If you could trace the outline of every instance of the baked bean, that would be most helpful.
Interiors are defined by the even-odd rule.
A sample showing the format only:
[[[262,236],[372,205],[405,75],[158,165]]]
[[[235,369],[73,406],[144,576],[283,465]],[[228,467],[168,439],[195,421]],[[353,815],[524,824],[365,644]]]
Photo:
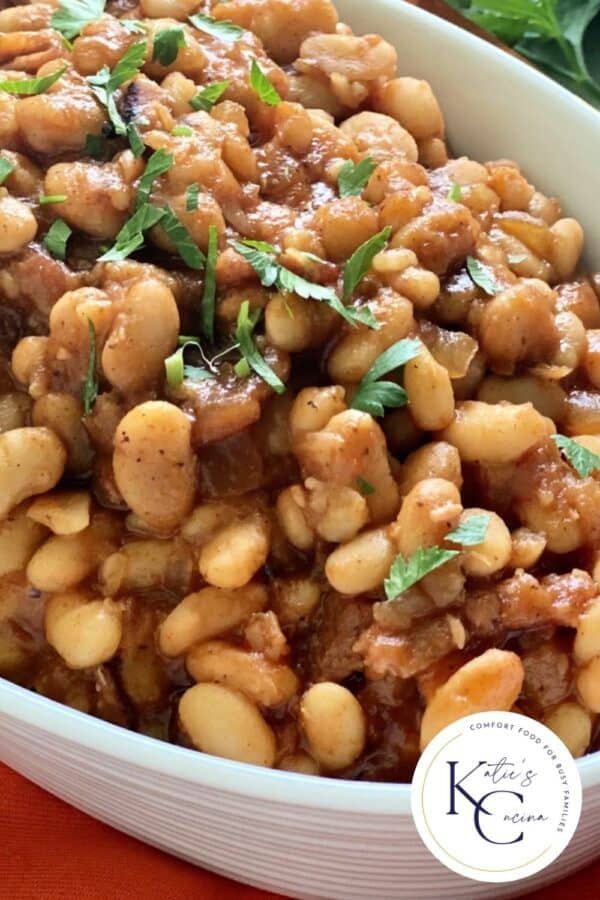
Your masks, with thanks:
[[[166,18],[171,18],[183,21],[190,15],[197,10],[197,3],[192,0],[141,0],[140,9],[144,16],[157,19]]]
[[[101,560],[114,550],[118,529],[109,514],[103,513],[96,516],[88,528],[73,534],[57,534],[48,538],[30,559],[26,572],[29,580],[33,586],[42,591],[57,592],[65,591],[77,585],[95,570]]]
[[[90,494],[85,491],[73,491],[71,492],[59,492],[52,494],[47,494],[33,501],[27,512],[28,517],[50,529],[54,534],[61,535],[75,534],[87,528],[90,522]]]
[[[0,253],[15,253],[20,250],[35,237],[37,230],[37,222],[31,210],[21,201],[7,195],[0,198]]]
[[[600,329],[593,330],[589,329],[586,333],[587,348],[584,359],[584,368],[588,378],[594,387],[600,388]]]
[[[574,702],[563,702],[544,717],[543,723],[563,741],[574,758],[582,757],[590,744],[592,733],[592,722],[589,713],[578,704]]]
[[[171,354],[176,347],[179,330],[179,314],[174,297],[169,288],[157,279],[149,279],[132,284],[120,305],[109,335],[104,345],[101,358],[102,369],[105,376],[115,388],[123,392],[135,392],[150,388],[163,375],[165,358]]]
[[[573,312],[562,312],[555,316],[555,326],[559,335],[560,341],[558,350],[552,358],[552,362],[558,366],[563,366],[573,369],[578,368],[586,353],[586,332],[582,322]]]
[[[278,764],[277,768],[281,770],[307,775],[320,775],[320,768],[317,762],[304,752],[289,753],[282,757]]]
[[[515,653],[496,649],[491,649],[463,665],[436,691],[426,708],[422,718],[420,744],[422,750],[445,727],[465,716],[482,711],[506,711],[510,710],[520,694],[524,676],[523,664]]]
[[[20,393],[11,393],[0,396],[0,433],[23,427],[28,424],[31,406],[31,402],[27,395]]]
[[[21,570],[26,567],[31,557],[42,542],[47,532],[45,527],[37,522],[33,521],[27,516],[25,507],[18,507],[10,513],[0,524],[0,577],[12,572]]]
[[[514,376],[509,379],[491,375],[483,379],[477,391],[477,400],[490,404],[499,403],[504,401],[514,404],[522,404],[530,401],[535,408],[541,415],[560,423],[564,413],[566,394],[560,384],[531,375]]]
[[[582,252],[584,236],[581,226],[575,219],[569,218],[557,220],[550,228],[553,240],[552,249],[552,262],[558,278],[562,280],[570,277],[574,272]]]
[[[275,760],[276,743],[274,733],[261,716],[255,705],[242,694],[218,684],[198,684],[184,692],[179,703],[179,715],[182,726],[194,746],[206,753],[232,760],[268,767],[273,767]]]
[[[415,141],[411,134],[389,115],[367,111],[350,117],[343,122],[340,129],[343,134],[353,140],[360,152],[369,153],[377,162],[399,155],[411,162],[416,162],[418,158],[418,149]]]
[[[408,559],[416,550],[439,544],[447,533],[457,527],[460,518],[463,511],[459,489],[455,484],[440,478],[427,478],[417,483],[405,496],[396,521],[391,528],[391,535],[400,553]]]
[[[379,229],[379,223],[377,213],[364,201],[357,197],[349,197],[344,199],[335,200],[320,207],[315,216],[315,225],[323,243],[328,258],[337,261],[343,261],[349,258],[357,247],[376,234]]]
[[[196,463],[191,444],[191,423],[187,416],[175,406],[163,401],[148,401],[137,406],[122,419],[117,428],[114,441],[115,447],[113,461],[115,479],[120,492],[132,510],[152,528],[168,532],[180,523],[190,511],[194,500],[196,485]]]
[[[532,568],[540,558],[546,547],[547,541],[546,537],[542,534],[533,531],[525,527],[521,527],[512,532],[511,538],[512,544],[511,555],[508,564],[511,568],[521,568],[527,570]]]
[[[401,471],[399,486],[402,495],[406,495],[420,482],[425,479],[442,479],[453,483],[460,490],[463,482],[460,458],[457,449],[450,444],[441,441],[429,443],[410,454],[404,461]]]
[[[178,656],[187,651],[193,644],[214,638],[241,624],[254,612],[260,611],[267,603],[267,593],[261,585],[251,584],[237,590],[225,590],[214,587],[208,587],[187,596],[171,611],[159,628],[158,637],[161,652],[170,657]]]
[[[270,544],[270,526],[268,520],[257,512],[254,516],[231,523],[220,530],[202,547],[199,557],[199,569],[202,576],[209,584],[222,588],[240,588],[247,584],[258,570],[263,566],[268,556]]]
[[[464,547],[461,556],[463,570],[467,576],[486,577],[498,572],[508,565],[510,559],[513,546],[510,532],[502,519],[496,513],[476,508],[469,508],[462,513],[460,521],[461,524],[474,516],[487,515],[489,519],[484,540],[479,545]]]
[[[578,621],[576,634],[573,649],[574,657],[577,663],[582,665],[588,662],[595,657],[600,655],[600,603],[596,602],[586,611],[581,614]]]
[[[350,540],[369,520],[369,513],[366,501],[357,490],[343,486],[323,483],[313,478],[308,478],[305,483],[306,495],[305,515],[307,521],[325,541],[338,543]]]
[[[297,692],[299,685],[298,679],[290,667],[270,661],[258,653],[250,653],[234,645],[221,641],[211,641],[194,646],[186,656],[186,667],[191,676],[198,682],[211,682],[223,684],[246,695],[254,703],[267,707],[275,706],[288,701]]]
[[[70,669],[83,669],[97,666],[111,659],[116,653],[121,640],[122,630],[120,607],[110,599],[98,600],[91,600],[84,594],[74,592],[55,594],[46,601],[44,621],[47,641],[58,652]]]
[[[441,432],[440,438],[457,447],[461,458],[465,462],[479,462],[485,464],[514,462],[531,447],[547,436],[555,432],[555,428],[551,420],[543,416],[529,403],[516,405],[508,403],[489,404],[476,401],[466,401],[457,404],[454,422]]]
[[[388,573],[397,551],[385,527],[364,532],[346,543],[341,544],[328,557],[325,564],[325,574],[330,584],[338,591],[343,594],[355,595],[377,589],[381,586]]]
[[[316,582],[305,578],[287,578],[285,579],[278,579],[273,582],[274,595],[272,601],[273,607],[282,626],[293,625],[309,617],[316,607],[319,601],[321,593],[321,588]]]
[[[311,755],[325,768],[332,771],[342,769],[349,765],[362,753],[366,740],[366,725],[365,716],[359,703],[350,691],[340,685],[330,682],[322,682],[312,686],[302,696],[300,703],[300,723],[308,744]]]
[[[318,431],[325,427],[333,416],[347,409],[344,398],[345,392],[340,385],[332,385],[324,388],[307,388],[299,392],[292,405],[290,413],[289,427],[294,440],[299,441],[305,434]]]
[[[301,550],[309,550],[315,543],[315,534],[313,529],[308,523],[305,510],[306,504],[305,494],[300,485],[295,485],[283,490],[277,498],[276,509],[279,523],[286,537],[292,545]]]
[[[25,499],[53,488],[62,476],[66,460],[66,451],[58,438],[49,428],[25,427],[15,429],[0,435],[0,519],[5,517],[12,509]]]
[[[377,110],[396,119],[403,127],[411,133],[416,140],[421,140],[443,134],[444,126],[442,115],[439,105],[428,82],[409,77],[402,77],[392,79],[383,85],[376,95],[376,106]]]
[[[404,385],[413,417],[418,427],[427,431],[439,430],[449,425],[454,418],[454,397],[450,377],[447,370],[435,360],[427,348],[423,346],[418,355],[407,362],[404,368]]]
[[[191,582],[193,565],[192,555],[186,544],[179,539],[171,540],[148,539],[132,541],[123,545],[118,551],[106,557],[99,570],[98,579],[104,594],[109,596],[127,592],[163,589],[178,592],[188,591]]]
[[[600,656],[596,656],[585,665],[579,672],[577,679],[577,690],[580,698],[584,706],[592,713],[600,713]]]

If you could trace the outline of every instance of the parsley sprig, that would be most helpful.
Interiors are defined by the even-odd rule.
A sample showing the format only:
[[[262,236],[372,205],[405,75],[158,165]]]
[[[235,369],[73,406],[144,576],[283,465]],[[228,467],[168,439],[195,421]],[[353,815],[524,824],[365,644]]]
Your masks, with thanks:
[[[338,175],[338,186],[340,197],[343,198],[360,195],[378,165],[370,156],[365,156],[359,163],[355,164],[349,159],[342,166]]]
[[[551,436],[552,439],[563,454],[576,471],[580,477],[584,478],[588,477],[592,472],[600,469],[600,456],[591,451],[576,441],[564,435],[556,434]]]
[[[391,226],[387,227],[366,241],[357,248],[345,265],[343,276],[343,295],[346,300],[350,298],[361,281],[368,271],[375,256],[385,249],[392,231]]]
[[[485,292],[489,296],[493,296],[500,292],[501,288],[495,281],[484,265],[474,257],[468,256],[466,262],[467,270],[473,282]]]
[[[50,26],[60,32],[64,38],[70,41],[77,37],[86,25],[100,19],[105,9],[106,0],[63,0],[50,18]]]
[[[58,81],[67,70],[68,66],[64,66],[56,71],[46,76],[13,80],[13,79],[0,81],[0,91],[21,96],[29,96],[43,93],[50,87]]]
[[[0,156],[0,185],[2,185],[8,176],[13,172],[15,168],[15,164],[10,161],[6,157]]]
[[[152,62],[158,62],[163,66],[169,66],[176,60],[179,50],[184,48],[186,44],[185,34],[181,25],[158,31],[154,37],[152,57]]]
[[[262,70],[256,59],[252,59],[249,76],[250,84],[253,89],[261,101],[270,106],[278,106],[281,102],[281,97],[269,79]]]
[[[253,331],[260,315],[260,310],[251,315],[249,311],[249,302],[246,300],[241,304],[237,319],[236,338],[242,355],[249,367],[253,370],[278,394],[284,393],[286,389],[283,383],[261,355],[257,348],[253,339]]]
[[[491,517],[489,513],[481,513],[464,518],[457,528],[445,536],[445,540],[465,546],[476,546],[480,544],[485,540]]]
[[[124,259],[144,245],[144,233],[155,225],[162,219],[164,214],[163,210],[145,203],[127,220],[117,235],[113,247],[100,256],[98,262],[119,261]]]
[[[136,197],[136,209],[138,209],[148,202],[154,181],[158,177],[165,173],[172,167],[174,160],[173,154],[169,153],[162,148],[158,148],[149,158],[144,171],[140,179]]]
[[[127,127],[117,108],[114,96],[115,92],[121,85],[135,77],[144,63],[147,47],[147,41],[140,41],[131,45],[111,71],[105,64],[95,75],[86,78],[95,95],[106,109],[110,120],[116,133],[123,136],[127,133]]]
[[[230,83],[228,80],[211,84],[203,88],[189,100],[189,105],[195,110],[209,112],[212,108],[219,100],[228,88]]]
[[[216,284],[216,267],[218,252],[218,232],[215,224],[210,224],[208,231],[208,241],[204,280],[203,296],[201,302],[200,317],[202,334],[212,343],[214,342],[214,327]]]
[[[385,414],[385,407],[398,408],[405,406],[407,402],[407,395],[403,388],[394,382],[377,380],[384,375],[399,369],[411,359],[418,355],[422,347],[421,340],[406,338],[398,341],[381,354],[375,361],[360,383],[357,390],[352,399],[350,407],[368,413],[378,418]]]
[[[445,549],[435,546],[431,547],[418,549],[412,556],[407,559],[400,554],[396,557],[384,582],[384,588],[387,599],[391,600],[396,598],[423,578],[423,577],[457,556],[460,551]]]
[[[230,242],[231,246],[252,266],[263,286],[268,287],[274,286],[282,293],[295,293],[304,299],[311,299],[324,302],[336,311],[351,325],[366,324],[372,328],[377,328],[378,324],[367,306],[361,308],[345,307],[332,288],[310,282],[278,263],[276,259],[277,250],[273,245],[260,241],[244,240]]]
[[[240,39],[244,34],[246,30],[228,20],[219,20],[207,15],[198,13],[189,17],[189,21],[199,30],[227,43],[233,43]]]
[[[68,224],[61,219],[56,219],[52,224],[44,237],[42,242],[44,246],[54,258],[64,261],[66,257],[66,250],[67,242],[73,231]]]
[[[88,316],[89,352],[88,365],[86,377],[82,387],[82,397],[84,416],[89,416],[91,412],[98,395],[99,383],[96,370],[97,348],[96,332],[94,324]]]

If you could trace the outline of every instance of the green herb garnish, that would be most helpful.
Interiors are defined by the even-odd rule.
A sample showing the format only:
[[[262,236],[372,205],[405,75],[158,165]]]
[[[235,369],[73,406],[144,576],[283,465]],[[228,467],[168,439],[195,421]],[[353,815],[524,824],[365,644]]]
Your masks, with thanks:
[[[130,33],[135,34],[143,34],[146,32],[146,28],[143,23],[139,20],[135,19],[119,19],[119,24],[126,30]]]
[[[208,232],[208,244],[204,277],[204,286],[200,312],[201,328],[202,333],[212,344],[214,341],[214,326],[216,283],[216,267],[218,252],[218,232],[215,224],[210,224]]]
[[[146,41],[139,41],[130,46],[112,70],[105,65],[94,75],[86,78],[95,95],[106,109],[110,120],[116,133],[124,136],[127,132],[127,127],[116,107],[114,93],[121,85],[135,77],[144,63],[147,46]]]
[[[281,102],[281,97],[267,76],[264,74],[257,61],[253,58],[250,68],[250,74],[249,78],[251,86],[261,101],[270,106],[278,106]]]
[[[594,471],[600,469],[600,456],[589,450],[574,440],[559,434],[553,434],[551,438],[569,462],[577,472],[579,476],[583,478],[588,477]]]
[[[145,146],[138,129],[135,124],[132,123],[127,126],[127,136],[130,147],[135,157],[138,158],[142,156],[145,150]]]
[[[101,159],[104,154],[104,146],[102,138],[100,135],[92,134],[87,134],[85,141],[85,150],[86,154],[95,159]]]
[[[199,184],[190,184],[186,190],[186,212],[192,212],[198,210],[199,200]]]
[[[259,316],[250,317],[249,312],[249,301],[243,301],[238,314],[236,332],[236,339],[239,344],[240,350],[249,367],[253,370],[278,394],[285,392],[285,386],[261,355],[255,345],[252,334]]]
[[[51,226],[41,242],[53,257],[64,261],[66,256],[66,247],[68,239],[72,233],[72,230],[67,223],[61,219],[57,219]]]
[[[0,156],[0,186],[4,183],[7,177],[13,172],[15,168],[15,164],[10,161],[6,157]]]
[[[92,22],[99,20],[104,12],[106,0],[64,0],[53,13],[50,19],[50,26],[59,32],[69,41],[78,36],[84,26]]]
[[[360,282],[369,269],[373,259],[379,252],[383,251],[387,244],[392,231],[391,226],[387,227],[366,241],[356,249],[345,265],[343,276],[343,295],[345,300],[349,299]]]
[[[8,80],[0,81],[0,91],[12,94],[24,96],[36,95],[44,92],[59,80],[69,67],[65,66],[47,76],[15,80]]]
[[[359,491],[363,496],[367,496],[371,495],[375,493],[375,489],[370,483],[360,476],[356,477],[356,484]]]
[[[184,378],[191,380],[206,380],[214,377],[208,370],[202,367],[184,365],[184,354],[186,349],[191,346],[197,347],[201,349],[199,344],[194,339],[186,342],[175,351],[172,355],[165,359],[165,372],[168,385],[171,389],[177,389],[183,382]]]
[[[346,161],[341,168],[338,177],[338,185],[340,197],[343,198],[360,195],[378,165],[370,156],[366,156],[359,163],[355,164],[350,160]]]
[[[276,248],[266,242],[247,240],[242,241],[231,241],[230,245],[251,265],[263,286],[268,287],[275,285],[281,293],[294,293],[303,298],[324,302],[336,311],[351,325],[366,324],[373,329],[379,326],[368,306],[359,309],[344,306],[332,288],[312,283],[279,264],[275,258]]]
[[[117,235],[113,247],[99,257],[99,261],[121,261],[129,256],[144,244],[144,232],[158,223],[163,217],[164,211],[145,203],[137,210],[131,218],[127,220]]]
[[[67,195],[61,194],[55,195],[41,195],[38,201],[40,205],[44,205],[64,202],[68,199]]]
[[[447,199],[456,203],[460,202],[462,193],[461,191],[461,187],[458,183],[453,183],[450,187],[447,195]]]
[[[176,137],[192,137],[194,134],[194,130],[190,127],[186,125],[177,125],[172,129],[171,134]]]
[[[176,60],[179,50],[186,46],[185,34],[182,26],[177,26],[166,29],[157,32],[154,39],[152,57],[152,62],[158,62],[163,66],[169,66]]]
[[[198,13],[189,17],[189,21],[199,30],[227,43],[233,43],[240,39],[244,34],[246,30],[228,20],[217,20],[210,16]]]
[[[216,82],[202,89],[190,99],[189,104],[194,110],[209,112],[229,87],[230,81],[223,81],[221,82]]]
[[[84,415],[87,417],[91,412],[98,395],[98,390],[99,384],[96,369],[96,364],[97,350],[95,325],[88,316],[89,348],[89,355],[87,372],[85,380],[82,387],[82,396]]]
[[[435,546],[427,548],[420,548],[407,560],[401,554],[396,557],[384,582],[385,593],[388,600],[393,600],[422,579],[423,577],[457,556],[460,552],[456,550],[447,550]]]
[[[485,292],[488,296],[493,296],[501,290],[500,286],[496,283],[485,267],[481,263],[481,262],[472,256],[468,256],[466,262],[466,266],[469,274],[473,282]]]
[[[377,380],[382,376],[400,368],[407,362],[417,356],[422,348],[421,342],[416,339],[405,338],[400,340],[391,346],[378,357],[361,381],[350,403],[351,408],[357,409],[379,418],[385,414],[385,407],[394,408],[399,408],[407,405],[407,396],[405,390],[399,385],[393,382]]]
[[[136,199],[136,208],[138,209],[148,201],[152,188],[154,180],[161,175],[165,173],[172,167],[174,159],[173,154],[169,153],[162,148],[160,148],[153,153],[148,160],[143,174],[140,179]]]
[[[170,207],[167,206],[162,209],[163,215],[161,221],[161,226],[168,238],[174,245],[177,252],[189,267],[193,269],[200,270],[204,268],[205,262],[205,256],[192,239],[188,231],[177,216]]]
[[[491,517],[489,513],[482,513],[465,518],[455,530],[445,536],[446,540],[466,546],[475,546],[480,544],[485,540]]]

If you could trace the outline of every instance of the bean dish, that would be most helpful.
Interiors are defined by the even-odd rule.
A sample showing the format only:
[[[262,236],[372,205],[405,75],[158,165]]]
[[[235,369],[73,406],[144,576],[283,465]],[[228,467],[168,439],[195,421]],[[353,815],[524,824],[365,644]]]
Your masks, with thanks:
[[[0,675],[54,700],[127,728],[204,753],[293,772],[375,781],[409,782],[420,752],[443,727],[471,711],[516,710],[550,726],[577,757],[597,748],[600,683],[600,276],[581,271],[582,229],[509,158],[482,162],[453,155],[431,85],[405,72],[393,46],[377,34],[355,35],[328,0],[108,0],[50,0],[3,8],[0,20]]]

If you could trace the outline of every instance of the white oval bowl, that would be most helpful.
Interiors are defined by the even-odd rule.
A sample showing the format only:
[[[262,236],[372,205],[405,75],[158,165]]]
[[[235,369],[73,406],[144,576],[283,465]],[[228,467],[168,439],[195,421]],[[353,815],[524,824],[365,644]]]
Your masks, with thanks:
[[[583,815],[576,835],[567,850],[546,872],[512,885],[482,885],[454,875],[432,858],[419,839],[411,819],[408,786],[337,781],[261,769],[200,754],[134,734],[52,702],[0,679],[0,758],[28,778],[77,807],[119,829],[182,858],[238,880],[295,897],[340,900],[452,900],[513,897],[553,881],[593,860],[600,848],[600,752],[578,762],[584,789]],[[359,32],[381,33],[399,50],[399,72],[429,79],[443,107],[453,150],[482,160],[507,156],[518,160],[539,189],[558,196],[585,227],[589,261],[600,267],[600,217],[596,209],[600,192],[600,116],[590,107],[516,59],[453,26],[397,0],[338,0],[339,15]]]

